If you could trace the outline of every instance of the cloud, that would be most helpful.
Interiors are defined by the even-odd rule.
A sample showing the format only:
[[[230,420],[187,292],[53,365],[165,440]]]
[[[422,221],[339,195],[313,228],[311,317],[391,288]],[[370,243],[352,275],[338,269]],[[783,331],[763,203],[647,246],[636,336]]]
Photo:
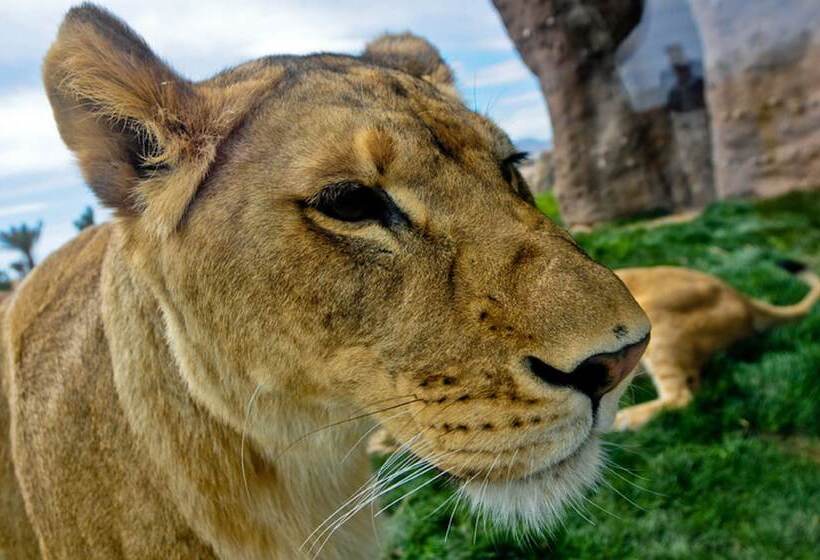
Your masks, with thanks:
[[[40,212],[48,206],[44,203],[31,203],[27,204],[22,204],[7,206],[6,207],[0,206],[0,218],[7,218],[13,216],[32,214]]]
[[[57,131],[50,106],[44,92],[33,89],[25,89],[0,94],[0,172],[0,178],[32,172],[50,171],[71,167],[72,156],[63,143]]]
[[[510,106],[516,106],[524,104],[532,105],[532,104],[537,103],[544,104],[544,97],[540,90],[532,90],[519,94],[507,96],[499,101],[499,105]]]
[[[511,138],[516,139],[532,138],[546,141],[552,139],[553,134],[551,124],[548,118],[543,102],[539,102],[520,107],[512,111],[493,115],[495,121],[501,123],[505,131]]]
[[[477,8],[466,9],[464,3],[435,0],[417,0],[403,3],[389,2],[376,3],[366,0],[348,0],[342,4],[335,0],[280,0],[273,2],[262,0],[238,0],[228,3],[221,0],[174,0],[135,2],[131,0],[108,0],[106,7],[129,23],[157,52],[197,78],[246,58],[281,53],[300,54],[321,51],[354,52],[361,50],[366,40],[387,30],[398,31],[411,30],[429,37],[441,48],[492,51],[511,50],[511,43],[489,2]],[[0,52],[0,63],[18,61],[22,58],[40,60],[53,39],[62,16],[77,1],[73,0],[39,0],[35,2],[0,2],[0,33],[4,38],[4,47]]]
[[[78,168],[72,164],[70,167],[45,174],[31,174],[27,173],[4,178],[0,184],[0,206],[8,200],[19,200],[23,197],[34,198],[43,198],[47,195],[54,196],[66,196],[65,190],[83,190],[87,189]]]
[[[520,60],[516,59],[512,59],[482,68],[476,72],[472,80],[474,87],[483,87],[510,84],[527,80],[532,80],[533,76]]]

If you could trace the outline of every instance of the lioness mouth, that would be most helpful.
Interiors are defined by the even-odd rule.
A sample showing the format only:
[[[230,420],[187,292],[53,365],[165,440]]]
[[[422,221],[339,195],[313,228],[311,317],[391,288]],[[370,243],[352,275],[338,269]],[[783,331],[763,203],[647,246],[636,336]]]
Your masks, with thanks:
[[[505,456],[509,461],[504,463],[497,470],[508,473],[506,477],[502,477],[497,481],[525,481],[529,479],[536,478],[542,474],[547,473],[552,469],[557,468],[580,455],[584,447],[594,441],[596,437],[591,434],[585,438],[567,454],[556,460],[550,462],[542,467],[518,477],[511,476],[509,472],[517,457],[526,457],[528,452],[531,455],[540,449],[552,447],[551,442],[536,443],[497,450],[475,450],[455,449],[447,451],[460,455],[475,456],[479,455],[488,456],[493,456],[499,459]],[[449,479],[454,481],[463,482],[485,475],[490,468],[478,470],[469,468],[459,469],[446,469],[432,464],[434,471],[445,472]],[[425,461],[425,458],[417,455],[418,459]],[[538,456],[544,457],[545,453],[541,452]]]
[[[582,453],[587,445],[597,444],[597,440],[594,440],[594,436],[588,436],[585,440],[566,456],[553,463],[543,467],[526,475],[519,480],[526,482],[527,481],[539,479],[548,474],[556,469],[560,468],[577,459]]]
[[[599,453],[599,440],[593,436],[588,438],[568,455],[558,461],[533,472],[519,479],[500,481],[488,481],[479,476],[463,483],[465,493],[469,498],[472,508],[477,514],[486,516],[501,528],[516,531],[524,530],[538,533],[549,532],[561,515],[565,507],[596,485],[599,479],[601,460]]]

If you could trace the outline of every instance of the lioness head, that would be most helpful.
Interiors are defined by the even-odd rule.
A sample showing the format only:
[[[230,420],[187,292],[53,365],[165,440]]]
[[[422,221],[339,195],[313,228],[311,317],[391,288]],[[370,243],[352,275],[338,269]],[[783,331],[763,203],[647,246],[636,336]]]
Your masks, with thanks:
[[[622,283],[608,270],[590,259],[566,232],[541,215],[515,166],[519,157],[507,136],[486,117],[470,110],[456,96],[452,74],[433,47],[412,35],[383,37],[370,45],[361,57],[329,55],[267,57],[238,66],[199,83],[183,79],[162,62],[129,28],[102,10],[86,6],[70,12],[44,65],[45,84],[63,137],[78,159],[87,180],[102,202],[115,210],[120,252],[156,298],[164,315],[167,340],[192,394],[220,420],[240,427],[251,395],[259,393],[258,408],[290,406],[296,423],[311,428],[310,417],[330,419],[369,414],[387,427],[407,449],[463,483],[475,506],[492,512],[502,522],[540,526],[567,499],[595,480],[600,458],[595,435],[609,427],[629,374],[646,344],[650,325]],[[280,425],[259,427],[269,433],[289,429]]]

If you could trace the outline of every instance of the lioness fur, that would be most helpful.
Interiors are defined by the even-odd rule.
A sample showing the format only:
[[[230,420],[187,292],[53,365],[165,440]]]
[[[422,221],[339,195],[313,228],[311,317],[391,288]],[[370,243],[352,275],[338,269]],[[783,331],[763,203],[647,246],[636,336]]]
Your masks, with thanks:
[[[375,557],[377,542],[366,500],[345,501],[367,485],[369,471],[363,437],[375,421],[387,426],[421,468],[435,468],[463,486],[470,502],[505,524],[542,527],[596,479],[600,460],[596,435],[610,427],[630,370],[647,342],[649,321],[619,279],[580,251],[569,235],[540,214],[513,164],[514,150],[507,136],[487,119],[467,109],[456,96],[451,72],[431,45],[411,35],[379,38],[359,57],[326,54],[267,57],[237,66],[200,83],[184,80],[159,59],[131,29],[104,10],[87,4],[69,11],[42,69],[59,130],[99,199],[116,212],[113,222],[86,230],[39,265],[1,306],[3,403],[0,409],[0,558],[120,558],[343,559]],[[335,207],[344,192],[359,193],[372,207]]]
[[[811,287],[805,297],[797,304],[786,306],[776,306],[743,295],[718,278],[695,270],[677,267],[661,266],[655,267],[620,269],[616,272],[648,315],[653,329],[653,336],[641,361],[644,369],[651,377],[659,396],[651,401],[626,408],[618,412],[614,426],[620,430],[640,428],[664,409],[682,408],[689,404],[700,382],[701,370],[712,355],[738,341],[777,325],[806,316],[820,297],[820,282],[816,274],[805,269],[797,275]]]

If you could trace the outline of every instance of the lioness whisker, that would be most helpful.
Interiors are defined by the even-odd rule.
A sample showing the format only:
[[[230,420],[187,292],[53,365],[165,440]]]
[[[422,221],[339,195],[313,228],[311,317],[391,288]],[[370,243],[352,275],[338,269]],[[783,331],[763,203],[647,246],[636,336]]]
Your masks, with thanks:
[[[246,441],[248,424],[250,420],[251,411],[256,399],[263,387],[263,384],[259,383],[256,387],[250,397],[246,407],[246,412],[243,424],[240,443],[240,465],[243,484],[247,498],[250,502],[251,497],[248,485],[245,464],[245,445]]]
[[[638,484],[615,471],[612,467],[617,467],[625,470],[634,476],[638,476],[628,470],[608,460],[606,460],[604,465],[608,472],[609,472],[630,485],[637,489],[660,497],[667,497],[667,495],[647,488]]]
[[[414,494],[434,481],[448,474],[446,471],[442,471],[434,477],[400,497],[385,506],[380,510],[376,514],[376,518],[377,517],[394,505],[399,502]],[[428,471],[424,471],[424,472],[417,475],[412,479],[406,480],[402,484],[409,482]]]
[[[593,526],[597,526],[597,523],[587,515],[590,512],[583,512],[576,499],[570,499],[566,502],[573,510],[577,514],[583,519]]]
[[[610,457],[604,457],[605,463],[609,466],[625,472],[626,473],[640,480],[649,481],[649,479],[622,465],[618,464],[615,460]]]
[[[465,490],[465,486],[477,477],[481,473],[477,473],[454,491],[451,495],[432,511],[426,515],[423,519],[427,519],[433,516],[442,509],[446,507],[451,501],[456,500],[456,504],[453,511],[453,515],[458,506],[458,502],[460,499],[462,494]],[[468,467],[474,463],[475,459],[467,464]],[[518,451],[517,449],[513,457],[513,461]],[[452,520],[452,513],[450,517],[450,523]],[[449,523],[448,528],[449,530]]]
[[[416,456],[409,452],[409,448],[422,436],[421,432],[410,438],[374,473],[342,504],[311,532],[299,548],[302,549],[313,539],[315,543],[310,547],[312,549],[325,531],[324,526],[334,523],[334,518],[338,515],[345,515],[340,512],[350,505],[363,498],[365,494],[373,491],[374,484],[378,484],[379,480],[388,469],[395,465],[397,466],[397,471],[388,474],[386,480],[390,480],[406,472],[405,465],[416,459]],[[430,445],[426,444],[423,447]]]
[[[516,448],[514,452],[507,469],[507,481],[511,480],[511,472],[512,468],[515,464],[515,460],[520,450],[520,448]]]
[[[371,480],[366,483],[366,487],[339,509],[343,509],[348,504],[352,501],[358,501],[347,514],[343,514],[344,520],[330,521],[336,514],[331,515],[323,524],[344,522],[385,493],[390,491],[402,485],[428,471],[435,466],[428,464],[426,460],[412,456],[402,462],[405,464],[412,462],[409,466],[402,467],[395,472],[389,474],[388,477],[374,481]],[[384,486],[408,472],[410,473],[408,476],[396,483],[391,484],[388,488]],[[434,461],[439,460],[443,454],[439,454],[428,459]]]
[[[376,474],[379,477],[396,463],[405,459],[408,457],[413,457],[413,454],[411,450],[412,445],[422,436],[423,432],[420,432],[401,445],[385,463],[381,466]],[[425,446],[429,446],[429,444],[425,444]]]
[[[611,512],[602,506],[596,503],[592,500],[586,496],[582,495],[581,494],[581,498],[588,503],[593,506],[600,510],[606,514],[616,519],[621,520],[621,517]]]
[[[499,452],[496,456],[489,470],[488,470],[481,487],[479,498],[479,502],[483,501],[484,496],[489,480],[489,478],[499,459],[501,455]],[[473,543],[474,545],[477,539],[478,520],[475,524],[473,538]],[[479,516],[483,511],[484,510],[479,510]],[[486,522],[484,526],[486,532]],[[484,516],[485,521],[487,516]]]
[[[602,477],[601,483],[611,490],[630,504],[641,511],[646,512],[647,510],[643,507],[627,496],[620,491],[613,485]]]
[[[340,462],[341,465],[346,461],[353,452],[365,438],[382,425],[379,424],[375,424],[367,430],[365,432],[362,436],[358,438],[356,442],[352,445],[350,449],[343,457]],[[405,410],[398,413],[394,415],[387,417],[384,421],[389,421],[406,414],[410,414],[413,412],[410,410]]]
[[[640,452],[640,446],[636,445],[619,444],[611,441],[603,440],[600,443],[603,447],[615,449],[630,453],[642,458],[643,457]]]
[[[352,495],[347,501],[340,506],[323,521],[307,538],[303,544],[302,547],[319,531],[327,524],[333,522],[333,518],[341,512],[342,510],[353,502],[360,499],[363,495],[372,490],[374,483],[378,483],[379,478],[384,470],[381,469],[369,477],[362,485],[359,490]],[[402,474],[407,471],[403,469],[401,471],[392,473],[388,476],[387,481]],[[402,463],[403,464],[415,458],[413,455],[409,455]],[[420,434],[410,439],[408,443],[414,441]]]
[[[451,495],[447,498],[433,510],[421,519],[426,520],[433,516],[442,509],[446,507],[452,500],[454,500],[457,494],[457,491],[455,491],[450,494]]]
[[[425,460],[419,459],[415,464],[407,468],[406,470],[420,469],[400,481],[392,484],[386,488],[373,487],[370,493],[363,497],[361,501],[349,511],[333,522],[317,536],[310,550],[312,552],[319,539],[322,539],[321,543],[313,555],[315,558],[319,554],[326,543],[341,526],[365,508],[370,503],[388,492],[393,490],[427,472],[434,469],[436,465],[426,464]],[[436,458],[432,460],[438,460],[437,456]],[[394,477],[399,476],[396,473]]]
[[[412,404],[416,402],[421,402],[421,399],[416,398],[406,402],[351,417],[335,422],[326,425],[303,434],[287,445],[274,459],[275,464],[280,458],[294,447],[308,438],[328,429],[335,427],[351,422],[359,420],[404,406]]]
[[[467,485],[474,481],[478,477],[480,473],[477,473],[469,479],[458,489],[456,493],[457,497],[454,507],[449,519],[447,528],[445,534],[444,542],[446,543],[449,535],[453,520],[461,500],[466,492]]]

